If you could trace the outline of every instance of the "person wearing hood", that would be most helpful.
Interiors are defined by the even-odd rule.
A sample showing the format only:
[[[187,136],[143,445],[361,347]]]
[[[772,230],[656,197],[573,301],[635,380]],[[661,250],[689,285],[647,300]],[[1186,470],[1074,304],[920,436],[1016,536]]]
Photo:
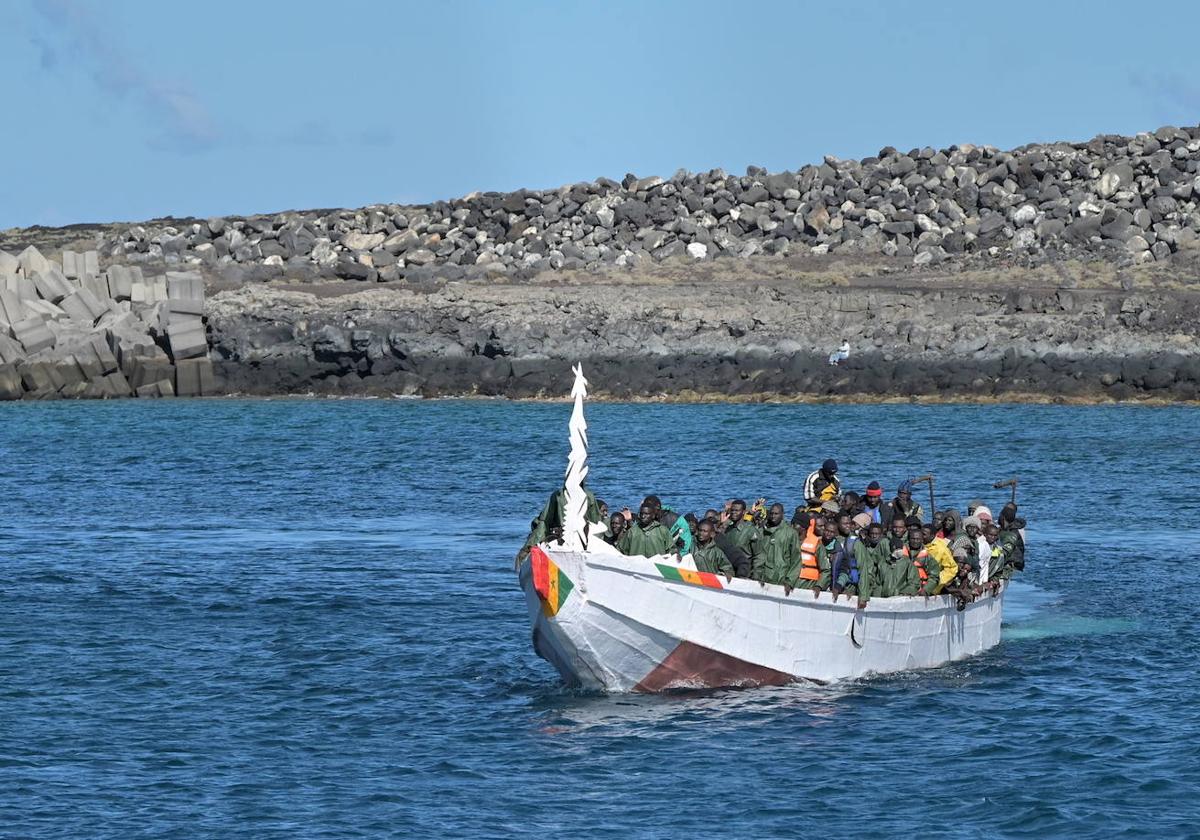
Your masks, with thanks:
[[[868,534],[857,546],[860,578],[858,608],[864,608],[872,597],[891,597],[899,595],[914,595],[919,592],[921,584],[920,576],[917,568],[902,547],[893,551],[888,540],[882,538],[882,530],[876,523],[868,527]]]
[[[759,537],[759,529],[751,522],[746,519],[747,504],[743,499],[735,499],[727,503],[721,515],[721,524],[716,540],[731,561],[738,577],[750,577],[752,572],[751,558],[753,553],[752,543]]]
[[[965,583],[969,576],[973,576],[978,567],[978,550],[975,541],[967,535],[962,519],[956,509],[949,509],[945,514],[942,525],[942,530],[952,555],[959,568],[959,577],[961,582]]]
[[[617,547],[624,555],[634,556],[653,557],[672,553],[675,546],[669,529],[660,522],[658,516],[659,512],[652,503],[644,502],[640,507],[637,521],[624,531],[618,540]]]
[[[971,515],[964,520],[963,527],[969,539],[973,542],[976,562],[972,565],[978,570],[974,578],[976,583],[980,585],[987,584],[990,578],[991,562],[991,547],[983,534],[983,524],[977,516]]]
[[[943,590],[954,581],[958,574],[958,566],[950,550],[946,540],[936,535],[935,526],[926,524],[922,528],[922,534],[925,550],[928,554],[929,560],[928,566],[930,575],[936,574],[937,582],[933,588],[931,594],[942,594]]]
[[[1017,517],[1017,506],[1010,502],[1001,510],[999,520],[999,532],[996,545],[999,550],[1000,567],[996,576],[1003,580],[1009,579],[1015,571],[1023,571],[1025,564],[1025,548],[1023,532],[1024,520]]]
[[[896,497],[892,500],[893,516],[902,515],[906,519],[914,516],[923,521],[924,515],[923,509],[919,503],[915,502],[912,496],[913,481],[906,479],[898,486]]]
[[[724,575],[727,580],[731,580],[734,574],[734,568],[726,554],[715,541],[716,533],[715,523],[708,519],[698,521],[696,542],[692,552],[693,561],[698,571]]]
[[[837,475],[838,465],[834,459],[830,458],[825,460],[820,468],[810,473],[805,482],[803,491],[804,497],[810,511],[819,509],[824,502],[836,501],[840,493],[840,480]]]
[[[561,539],[566,517],[566,491],[564,487],[553,492],[542,510],[531,524],[531,530],[522,548],[516,556],[514,565],[518,568],[534,546],[552,539]],[[590,523],[600,523],[604,521],[596,498],[592,492],[585,487],[587,505],[585,513],[586,521]]]
[[[800,545],[794,528],[784,520],[784,506],[775,502],[768,510],[765,523],[757,538],[752,544],[751,567],[751,577],[759,582],[783,585],[787,594],[797,586],[801,568]]]

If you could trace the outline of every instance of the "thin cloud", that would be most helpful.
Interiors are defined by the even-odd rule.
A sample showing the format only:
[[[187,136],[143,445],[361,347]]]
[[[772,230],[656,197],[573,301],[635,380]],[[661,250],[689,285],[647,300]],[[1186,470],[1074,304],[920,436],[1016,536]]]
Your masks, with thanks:
[[[216,122],[206,107],[186,85],[179,83],[163,83],[138,64],[106,30],[92,6],[80,0],[33,0],[33,6],[48,25],[48,32],[33,38],[39,49],[42,68],[48,70],[72,65],[85,72],[96,86],[113,97],[135,101],[159,127],[162,133],[148,141],[152,147],[174,151],[199,152],[216,146],[223,138]]]
[[[1130,74],[1130,84],[1145,95],[1154,109],[1156,118],[1168,122],[1174,120],[1190,125],[1200,113],[1200,85],[1176,72],[1157,73],[1150,75],[1135,72]]]

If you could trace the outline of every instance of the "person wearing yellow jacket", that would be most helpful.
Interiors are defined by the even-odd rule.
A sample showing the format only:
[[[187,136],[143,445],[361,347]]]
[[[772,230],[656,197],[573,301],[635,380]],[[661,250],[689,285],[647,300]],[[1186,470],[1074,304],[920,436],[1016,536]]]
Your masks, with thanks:
[[[946,540],[937,538],[933,525],[923,525],[922,531],[925,548],[930,559],[940,566],[937,586],[932,590],[933,594],[941,594],[944,588],[956,578],[958,573],[958,565],[953,556]],[[934,563],[928,564],[931,572]]]

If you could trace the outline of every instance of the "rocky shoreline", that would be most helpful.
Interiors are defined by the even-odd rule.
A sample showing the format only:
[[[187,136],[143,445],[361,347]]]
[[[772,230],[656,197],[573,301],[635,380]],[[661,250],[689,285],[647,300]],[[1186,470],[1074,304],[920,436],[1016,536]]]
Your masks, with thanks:
[[[232,218],[5,231],[0,241],[0,398],[277,394],[553,397],[562,392],[570,363],[584,361],[596,395],[616,399],[879,399],[1196,400],[1200,385],[1200,128],[1167,128],[1133,137],[1099,137],[1086,143],[1032,145],[1008,152],[974,146],[882,152],[862,161],[833,160],[792,172],[708,173],[592,182],[549,190],[473,195],[447,202]],[[850,359],[835,368],[826,358],[843,339],[851,345]]]

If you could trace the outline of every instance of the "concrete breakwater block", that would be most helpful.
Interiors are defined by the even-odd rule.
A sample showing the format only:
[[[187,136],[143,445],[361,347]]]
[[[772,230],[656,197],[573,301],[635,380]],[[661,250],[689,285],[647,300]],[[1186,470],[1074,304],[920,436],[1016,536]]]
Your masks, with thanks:
[[[32,316],[38,316],[42,321],[61,320],[66,320],[69,316],[62,308],[47,300],[37,299],[25,301],[25,307]]]
[[[168,333],[171,357],[177,362],[182,359],[190,359],[202,357],[206,357],[208,352],[208,344],[205,329],[201,323],[194,326],[182,326],[171,329]]]
[[[79,279],[84,272],[82,255],[70,250],[63,250],[61,257],[62,269],[63,275],[69,279]]]
[[[32,275],[39,295],[43,299],[57,304],[65,297],[73,292],[75,288],[57,269],[52,268]]]
[[[17,341],[7,335],[0,334],[0,363],[9,364],[16,364],[25,358],[26,353],[22,345]]]
[[[21,263],[17,257],[0,249],[0,275],[13,275],[17,274],[21,267]]]
[[[87,305],[82,299],[82,290],[66,296],[60,300],[59,306],[68,317],[78,321],[85,322],[89,325],[94,324],[96,316],[92,315],[91,311]]]
[[[40,251],[35,247],[31,245],[21,252],[18,256],[18,261],[22,270],[26,277],[33,277],[37,274],[49,271],[51,267],[50,261],[42,255]]]
[[[11,329],[14,338],[21,343],[27,354],[32,354],[54,346],[56,342],[56,338],[46,325],[43,319],[39,317],[31,317],[11,325]]]
[[[168,271],[166,277],[168,296],[168,300],[194,300],[203,301],[204,295],[203,279],[198,272],[174,272]]]
[[[23,384],[15,364],[0,364],[0,401],[8,401],[21,399],[23,394]]]
[[[120,371],[114,371],[103,378],[108,395],[114,397],[129,397],[134,393],[128,381]]]
[[[9,325],[29,317],[21,301],[13,291],[6,289],[0,289],[0,319]]]
[[[93,322],[99,318],[110,309],[110,303],[115,303],[106,297],[102,299],[96,295],[88,288],[81,288],[76,294],[87,309],[92,318]]]
[[[153,278],[155,279],[141,282],[133,282],[131,286],[131,295],[130,299],[133,304],[150,305],[167,300],[167,287],[165,278]]]
[[[211,361],[207,359],[185,359],[176,363],[176,371],[175,393],[179,397],[212,395],[216,393],[216,384]]]
[[[175,397],[174,383],[170,380],[160,380],[155,382],[143,385],[135,389],[136,396],[140,398],[160,398]]]
[[[93,295],[101,301],[110,300],[110,295],[107,280],[101,275],[85,274],[79,281],[80,287]]]
[[[162,381],[175,382],[175,367],[163,354],[162,359],[152,358],[134,358],[128,366],[121,368],[126,375],[132,387],[136,390],[140,390],[143,386]]]
[[[145,284],[140,266],[111,265],[105,274],[108,287],[108,296],[118,301],[131,301],[133,284]]]
[[[35,394],[55,393],[63,383],[54,373],[54,366],[46,362],[23,362],[18,368],[24,389]]]
[[[25,301],[38,299],[38,295],[35,284],[31,279],[21,275],[7,275],[4,280],[4,287],[15,294],[19,299]]]

